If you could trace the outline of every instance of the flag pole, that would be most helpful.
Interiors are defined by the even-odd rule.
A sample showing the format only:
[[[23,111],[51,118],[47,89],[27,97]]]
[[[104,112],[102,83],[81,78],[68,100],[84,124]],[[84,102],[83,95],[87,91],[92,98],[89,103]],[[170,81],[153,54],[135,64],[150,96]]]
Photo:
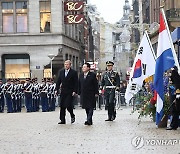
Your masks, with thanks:
[[[170,42],[172,50],[173,57],[174,57],[175,64],[177,67],[179,75],[180,73],[180,68],[177,57],[174,47],[170,33],[168,25],[166,18],[165,13],[163,8],[161,8],[161,10],[164,20],[165,24],[168,34],[168,35]]]
[[[147,32],[147,30],[144,31],[146,32],[144,32],[148,41],[149,45],[151,49],[151,51],[156,62],[156,56],[154,52],[154,50],[152,46],[152,44],[150,40],[149,36]]]

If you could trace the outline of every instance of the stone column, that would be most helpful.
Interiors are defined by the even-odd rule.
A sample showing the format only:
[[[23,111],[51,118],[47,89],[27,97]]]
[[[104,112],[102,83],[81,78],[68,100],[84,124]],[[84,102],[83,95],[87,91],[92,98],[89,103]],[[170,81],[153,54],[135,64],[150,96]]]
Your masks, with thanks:
[[[63,21],[63,12],[62,1],[58,0],[51,0],[51,27],[52,33],[62,33],[63,31],[63,24],[64,26]]]
[[[29,19],[28,17],[29,27],[29,33],[31,33],[35,34],[40,33],[40,19],[39,4],[39,0],[31,0],[28,2],[29,6],[28,4],[29,13],[28,11]]]
[[[2,33],[2,24],[4,23],[0,22],[0,33]],[[2,6],[0,1],[0,11],[2,12]],[[1,12],[0,15],[0,21],[2,21],[2,14]]]

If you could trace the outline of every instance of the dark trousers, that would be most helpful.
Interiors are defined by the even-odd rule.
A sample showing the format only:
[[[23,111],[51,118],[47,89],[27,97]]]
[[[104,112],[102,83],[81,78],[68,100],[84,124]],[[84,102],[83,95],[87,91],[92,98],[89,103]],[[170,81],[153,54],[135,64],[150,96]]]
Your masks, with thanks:
[[[33,112],[39,111],[39,99],[37,98],[33,98],[32,103],[32,108]]]
[[[42,108],[42,112],[48,112],[49,111],[48,98],[46,97],[41,97],[41,102]]]
[[[179,122],[180,108],[180,99],[176,99],[176,104],[173,104],[172,109],[172,120],[170,125],[171,127],[176,129],[177,128],[179,127]]]
[[[86,110],[87,120],[89,123],[92,123],[93,109],[94,108],[86,108],[88,109],[84,109]]]
[[[120,97],[121,105],[126,105],[125,100],[125,94],[124,93],[120,93]]]
[[[98,105],[99,109],[101,109],[101,105],[103,104],[103,99],[102,95],[99,95],[98,100],[99,104]]]
[[[36,110],[35,102],[35,98],[33,98],[32,101],[32,111],[35,112]]]
[[[4,96],[1,96],[0,99],[0,112],[4,112]]]
[[[40,101],[40,97],[37,97],[36,100],[36,111],[39,111]]]
[[[17,101],[17,112],[21,112],[22,103],[21,100],[22,102],[21,98],[18,98]]]
[[[112,117],[116,117],[115,104],[115,90],[113,89],[107,89],[105,92],[106,105],[108,110],[108,118],[111,119]]]
[[[13,98],[12,100],[13,108],[13,112],[17,112],[17,99]]]
[[[12,101],[11,97],[6,97],[7,108],[7,112],[10,113],[14,112],[13,111],[12,105]]]
[[[32,112],[32,97],[25,97],[25,101],[27,112]]]
[[[50,109],[49,107],[50,111],[55,111],[55,98],[54,97],[50,97],[49,100],[49,105]]]
[[[177,127],[178,129],[179,123],[179,113],[177,112],[173,114],[171,124],[170,125],[171,127],[176,129]]]
[[[62,107],[60,109],[60,120],[63,122],[67,121],[65,119],[66,112],[66,108]],[[70,114],[71,118],[75,117],[74,113],[73,112],[73,108],[72,107],[68,107],[67,109]]]

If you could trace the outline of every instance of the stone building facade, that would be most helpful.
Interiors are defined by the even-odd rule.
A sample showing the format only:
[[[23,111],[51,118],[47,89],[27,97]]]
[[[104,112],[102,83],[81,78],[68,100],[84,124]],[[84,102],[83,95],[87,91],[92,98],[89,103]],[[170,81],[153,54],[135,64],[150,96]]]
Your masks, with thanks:
[[[158,43],[159,25],[158,27],[159,21],[160,6],[161,7],[163,7],[165,12],[168,24],[171,33],[174,29],[180,26],[180,5],[179,0],[150,0],[150,21],[152,29],[151,27],[150,30],[150,36],[153,47],[156,53]],[[177,49],[176,52],[178,52]]]
[[[50,64],[51,60],[49,57],[54,57],[52,61],[52,76],[57,75],[58,70],[63,67],[63,61],[69,58],[72,62],[72,67],[77,70],[79,70],[79,64],[84,58],[79,56],[84,54],[84,45],[83,38],[84,31],[83,25],[64,25],[64,9],[63,0],[1,0],[0,4],[0,25],[0,77],[4,79],[11,78],[19,78],[23,79],[27,77],[38,77],[39,82],[43,77],[51,77],[51,70]]]

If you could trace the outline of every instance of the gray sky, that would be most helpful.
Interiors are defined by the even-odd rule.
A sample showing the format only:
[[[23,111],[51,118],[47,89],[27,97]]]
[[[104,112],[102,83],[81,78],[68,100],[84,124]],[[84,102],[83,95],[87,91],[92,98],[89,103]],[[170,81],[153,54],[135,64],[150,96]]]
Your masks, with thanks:
[[[95,4],[97,7],[98,13],[99,11],[101,15],[104,19],[106,21],[110,23],[114,23],[120,20],[123,15],[123,5],[125,4],[125,0],[90,0],[91,5],[92,4]],[[130,2],[131,4],[131,0],[130,0]]]

